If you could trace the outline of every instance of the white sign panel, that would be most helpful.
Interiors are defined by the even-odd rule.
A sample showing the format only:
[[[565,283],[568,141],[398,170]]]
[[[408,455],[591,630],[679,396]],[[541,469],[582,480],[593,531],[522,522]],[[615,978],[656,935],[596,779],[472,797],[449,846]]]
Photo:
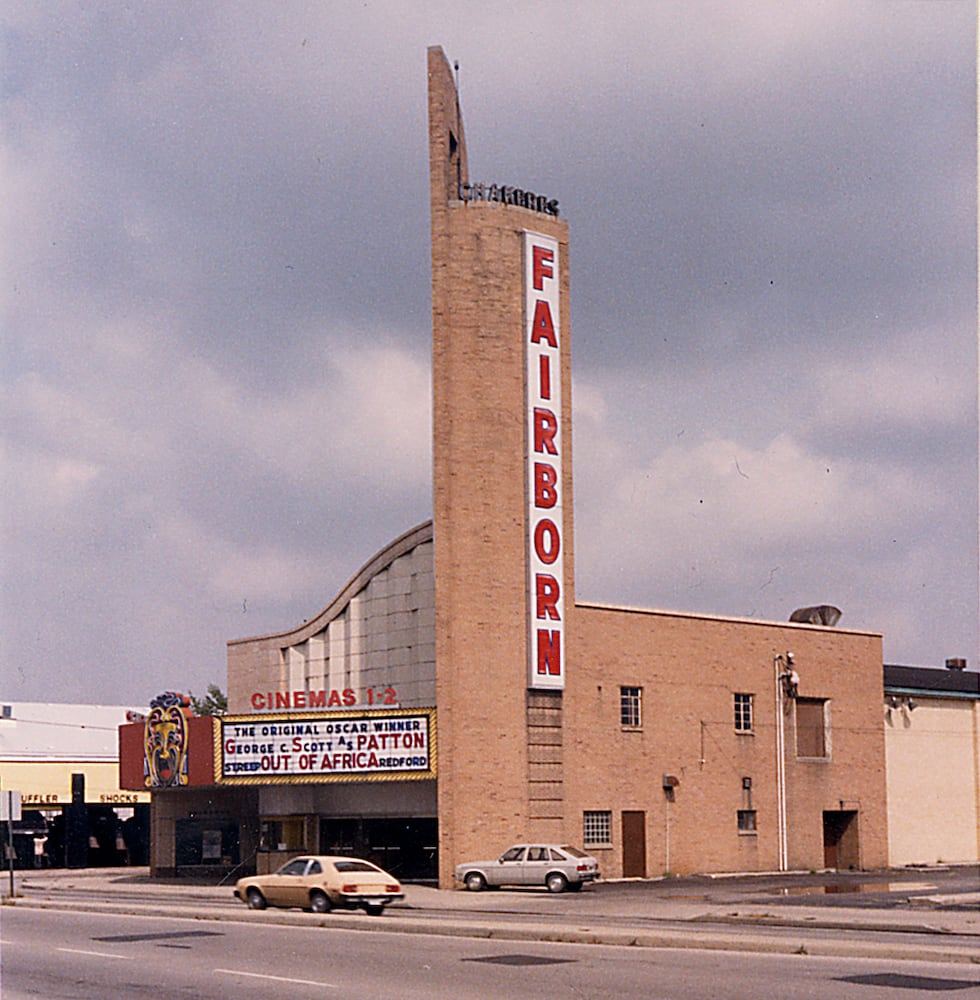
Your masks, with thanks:
[[[0,822],[18,822],[22,819],[21,796],[21,792],[9,790],[2,792],[2,797],[0,797]]]
[[[410,713],[375,713],[310,717],[256,717],[222,718],[221,723],[220,773],[222,781],[245,779],[260,781],[275,779],[302,781],[364,777],[372,775],[430,777],[434,771],[433,714],[429,712]]]
[[[553,238],[525,231],[523,237],[525,361],[526,365],[526,429],[528,532],[527,540],[529,633],[528,687],[558,690],[564,689],[564,616],[562,532],[563,526],[562,468],[559,243]]]

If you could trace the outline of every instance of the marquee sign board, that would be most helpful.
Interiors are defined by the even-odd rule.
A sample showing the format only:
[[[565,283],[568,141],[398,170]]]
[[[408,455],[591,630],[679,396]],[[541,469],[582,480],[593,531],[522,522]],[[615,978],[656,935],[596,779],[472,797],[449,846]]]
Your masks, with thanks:
[[[216,735],[220,742],[216,748],[216,770],[220,782],[234,784],[296,783],[340,781],[425,779],[435,777],[435,710],[430,709],[352,713],[304,714],[222,717]]]
[[[556,239],[527,231],[523,235],[524,305],[524,333],[526,412],[528,614],[528,687],[537,689],[560,690],[564,689],[564,619],[562,531],[563,527],[562,467],[559,245]]]

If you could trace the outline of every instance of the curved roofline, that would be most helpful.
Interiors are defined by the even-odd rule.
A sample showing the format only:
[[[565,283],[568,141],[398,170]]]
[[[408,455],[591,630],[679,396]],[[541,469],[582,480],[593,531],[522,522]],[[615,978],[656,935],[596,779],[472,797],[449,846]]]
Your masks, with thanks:
[[[226,641],[228,646],[270,640],[288,640],[291,644],[302,642],[320,631],[336,617],[357,593],[363,589],[371,579],[389,566],[398,558],[419,545],[433,539],[433,523],[430,519],[405,532],[375,554],[344,586],[333,600],[315,616],[298,627],[277,632]]]

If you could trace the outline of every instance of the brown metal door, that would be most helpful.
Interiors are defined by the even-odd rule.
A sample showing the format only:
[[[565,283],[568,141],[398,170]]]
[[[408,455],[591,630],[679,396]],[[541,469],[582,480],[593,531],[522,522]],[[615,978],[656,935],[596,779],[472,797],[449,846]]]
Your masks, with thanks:
[[[623,811],[622,816],[623,871],[623,877],[638,877],[645,878],[647,874],[646,865],[646,844],[645,811]]]

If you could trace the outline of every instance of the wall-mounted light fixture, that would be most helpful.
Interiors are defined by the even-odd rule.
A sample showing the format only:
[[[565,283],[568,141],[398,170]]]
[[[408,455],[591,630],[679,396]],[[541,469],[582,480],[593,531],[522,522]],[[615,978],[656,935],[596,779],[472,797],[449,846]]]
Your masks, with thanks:
[[[911,696],[903,696],[889,695],[886,700],[886,714],[890,719],[892,711],[896,710],[900,710],[906,715],[912,712],[919,705]]]
[[[786,653],[778,655],[775,659],[777,667],[777,674],[779,682],[782,686],[783,695],[787,698],[797,698],[800,679],[799,675],[794,668],[795,657],[791,651]]]

